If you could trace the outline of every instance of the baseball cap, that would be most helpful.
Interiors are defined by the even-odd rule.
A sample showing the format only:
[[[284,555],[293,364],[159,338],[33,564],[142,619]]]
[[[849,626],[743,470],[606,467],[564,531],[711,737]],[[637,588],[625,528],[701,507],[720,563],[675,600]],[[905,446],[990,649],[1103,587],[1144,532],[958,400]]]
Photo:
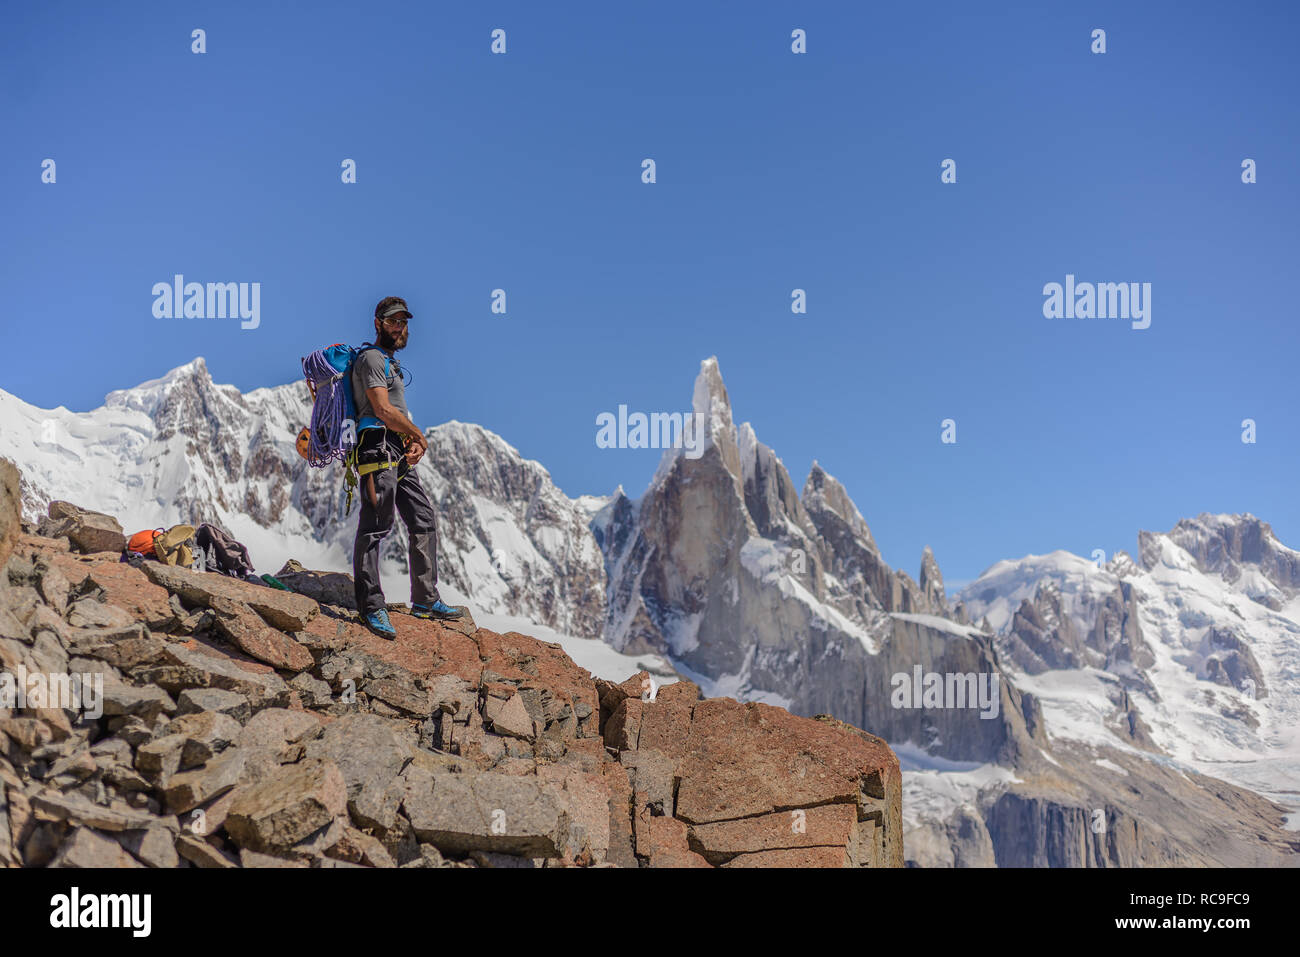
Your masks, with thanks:
[[[376,307],[375,316],[378,319],[390,318],[403,313],[409,318],[413,317],[405,300],[399,297],[391,296],[381,300]]]

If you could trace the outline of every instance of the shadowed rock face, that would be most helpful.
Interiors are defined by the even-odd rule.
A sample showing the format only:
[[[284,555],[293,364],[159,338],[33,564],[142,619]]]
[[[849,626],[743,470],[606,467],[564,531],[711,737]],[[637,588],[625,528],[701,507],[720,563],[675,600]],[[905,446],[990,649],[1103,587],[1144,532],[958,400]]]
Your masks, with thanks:
[[[1038,585],[1032,599],[1023,599],[1004,633],[995,639],[999,655],[1030,676],[1053,670],[1092,667],[1114,672],[1132,689],[1153,690],[1144,672],[1156,662],[1154,654],[1143,636],[1137,609],[1137,597],[1131,584],[1120,578],[1109,591],[1098,594],[1089,592],[1075,597],[1078,608],[1068,608],[1057,583],[1049,579]]]
[[[887,685],[913,684],[915,672],[947,676],[975,676],[979,681],[973,689],[970,680],[945,686],[944,707],[896,707],[895,695],[866,695],[862,718],[864,726],[889,728],[890,740],[919,746],[934,756],[959,761],[993,762],[1010,768],[1047,741],[1030,696],[1024,695],[1000,669],[989,637],[968,628],[949,634],[907,619],[893,618],[890,636],[875,659],[871,682],[888,674]],[[980,706],[979,695],[988,690],[993,700],[989,707]],[[956,692],[964,696],[964,708],[955,696]],[[994,675],[996,684],[984,680]]]
[[[1130,583],[1121,581],[1114,592],[1108,595],[1098,613],[1089,637],[1088,646],[1103,656],[1102,668],[1136,676],[1155,663],[1154,654],[1143,639],[1137,612],[1135,595]]]
[[[867,525],[841,484],[814,462],[803,491],[802,503],[823,545],[823,559],[828,570],[848,597],[850,604],[847,610],[865,618],[869,609],[915,613],[942,612],[943,604],[932,605],[925,590],[903,572],[892,572],[881,557]],[[942,581],[932,554],[927,549],[923,559],[922,574],[933,593],[935,580],[942,595]]]
[[[1217,516],[1206,513],[1194,519],[1182,519],[1168,535],[1169,539],[1193,556],[1202,571],[1218,573],[1228,582],[1234,581],[1239,577],[1242,563],[1256,564],[1267,578],[1280,589],[1294,593],[1300,586],[1300,555],[1278,542],[1269,524],[1248,514],[1241,516]],[[1148,569],[1155,563],[1151,550],[1155,539],[1149,533],[1142,533],[1139,537],[1141,562]]]
[[[443,624],[394,613],[395,642],[373,636],[339,606],[212,573],[147,563],[141,569],[119,563],[113,552],[70,552],[67,540],[18,533],[0,581],[0,662],[5,670],[86,675],[103,683],[102,719],[84,715],[70,702],[26,701],[0,709],[0,866],[122,867],[401,866],[902,866],[901,781],[898,759],[883,741],[839,722],[799,717],[769,705],[700,698],[698,686],[685,681],[657,689],[644,671],[620,685],[595,679],[554,644],[477,628],[471,618]],[[332,579],[298,566],[285,576],[329,596]]]
[[[1016,665],[1029,674],[1039,674],[1049,670],[1063,668],[1076,668],[1092,662],[1086,650],[1084,641],[1077,633],[1073,619],[1062,610],[1060,591],[1049,583],[1039,588],[1032,602],[1024,600],[1013,618],[1009,633],[1003,641],[1003,650]]]
[[[1300,843],[1280,826],[1285,815],[1280,808],[1255,794],[1197,774],[1187,775],[1128,753],[1105,749],[1100,755],[1070,745],[1057,752],[1061,767],[1024,774],[1020,785],[990,797],[985,806],[985,820],[998,866],[1038,867],[1293,866]]]
[[[1249,680],[1252,684],[1255,699],[1267,698],[1268,692],[1259,664],[1249,646],[1237,635],[1229,629],[1212,627],[1206,631],[1202,652],[1206,659],[1206,678],[1226,687],[1242,688]]]

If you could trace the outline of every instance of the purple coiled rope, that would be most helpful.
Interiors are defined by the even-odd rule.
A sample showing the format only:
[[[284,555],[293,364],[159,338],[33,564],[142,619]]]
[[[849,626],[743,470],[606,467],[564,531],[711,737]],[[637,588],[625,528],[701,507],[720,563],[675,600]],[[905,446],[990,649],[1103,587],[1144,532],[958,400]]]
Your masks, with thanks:
[[[337,371],[325,356],[323,350],[317,350],[301,360],[305,378],[315,386],[316,396],[312,412],[308,453],[309,464],[314,467],[324,467],[336,459],[344,461],[350,447],[343,447],[343,424],[345,417],[343,376],[348,373]]]

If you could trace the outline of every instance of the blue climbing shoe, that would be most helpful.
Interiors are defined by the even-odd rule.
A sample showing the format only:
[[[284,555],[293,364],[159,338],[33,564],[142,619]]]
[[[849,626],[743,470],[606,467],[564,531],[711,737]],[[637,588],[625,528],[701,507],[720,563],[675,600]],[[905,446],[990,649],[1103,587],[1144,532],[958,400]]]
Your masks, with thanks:
[[[395,640],[396,632],[391,623],[386,609],[382,608],[363,617],[363,622],[373,633],[390,640]]]
[[[465,614],[462,610],[448,606],[439,599],[431,606],[412,603],[412,616],[420,619],[453,620],[461,618]]]

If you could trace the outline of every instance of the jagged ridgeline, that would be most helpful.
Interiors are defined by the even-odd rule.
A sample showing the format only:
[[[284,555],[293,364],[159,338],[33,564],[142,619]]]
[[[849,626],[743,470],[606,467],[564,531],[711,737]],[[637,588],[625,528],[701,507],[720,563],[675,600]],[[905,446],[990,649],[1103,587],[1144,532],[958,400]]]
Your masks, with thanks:
[[[1299,634],[1297,555],[1254,516],[1199,515],[1166,534],[1141,533],[1137,562],[1122,552],[1094,561],[1060,552],[998,563],[949,599],[936,557],[926,548],[914,578],[886,564],[863,516],[842,484],[815,463],[801,489],[749,424],[736,425],[717,361],[702,362],[690,406],[703,422],[703,446],[668,450],[644,493],[568,498],[544,469],[480,426],[451,422],[432,429],[420,476],[439,506],[442,574],[450,592],[481,615],[512,616],[522,630],[543,626],[561,635],[603,641],[632,660],[656,653],[710,697],[766,703],[806,717],[825,713],[881,737],[901,759],[905,856],[925,866],[1036,865],[1255,864],[1296,861],[1295,832],[1286,828],[1300,785],[1293,743],[1299,719],[1293,657]],[[91,413],[38,410],[0,392],[5,448],[22,467],[22,504],[29,523],[44,517],[52,500],[69,500],[117,516],[128,529],[211,520],[232,530],[266,571],[293,557],[320,571],[349,571],[353,523],[342,520],[339,476],[305,468],[292,445],[311,401],[300,383],[248,392],[213,384],[201,359],[155,381],[111,395]],[[405,570],[405,532],[400,526],[386,547],[386,568],[400,579]],[[349,588],[321,579],[317,598],[346,609]]]

